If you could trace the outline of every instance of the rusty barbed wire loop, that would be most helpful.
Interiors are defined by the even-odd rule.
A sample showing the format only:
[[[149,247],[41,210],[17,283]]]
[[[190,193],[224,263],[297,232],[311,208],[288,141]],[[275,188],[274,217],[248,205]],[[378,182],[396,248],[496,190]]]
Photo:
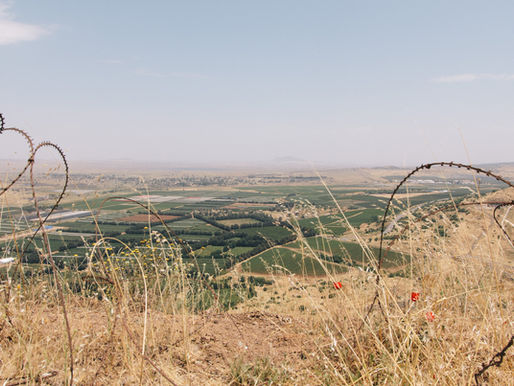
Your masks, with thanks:
[[[30,238],[28,244],[32,241],[39,231],[41,230],[43,238],[43,244],[46,250],[45,257],[51,265],[55,280],[59,300],[63,313],[63,317],[65,321],[66,333],[68,339],[70,364],[69,362],[70,379],[69,382],[73,386],[74,374],[74,361],[71,329],[68,317],[59,270],[54,261],[49,243],[48,236],[44,226],[50,216],[55,210],[63,198],[67,189],[69,180],[69,168],[67,160],[64,153],[60,147],[49,141],[42,142],[35,147],[32,138],[23,130],[16,128],[4,128],[5,120],[2,114],[0,114],[0,134],[11,131],[23,136],[30,148],[29,157],[24,167],[16,177],[4,188],[0,192],[0,196],[6,192],[29,170],[30,174],[30,185],[32,192],[32,198],[37,215],[39,225]],[[49,147],[57,151],[65,167],[65,180],[62,191],[43,220],[39,208],[38,198],[35,186],[33,169],[37,152],[43,147]],[[21,264],[21,258],[25,251],[22,249],[18,263]]]
[[[6,128],[2,127],[0,134],[9,131],[11,131],[20,135],[23,137],[29,146],[30,150],[30,155],[24,167],[16,177],[4,188],[0,192],[0,196],[10,189],[23,175],[27,170],[33,161],[34,146],[32,138],[24,131],[20,129],[16,128]]]
[[[478,174],[483,174],[487,176],[492,177],[510,187],[514,187],[514,184],[501,176],[491,171],[465,164],[459,163],[442,161],[444,162],[438,162],[423,164],[417,167],[410,172],[397,184],[388,200],[381,223],[379,253],[377,262],[376,279],[376,283],[377,287],[375,295],[363,320],[362,324],[363,326],[378,300],[378,303],[380,308],[378,285],[380,281],[380,273],[384,256],[384,250],[383,246],[385,225],[389,211],[394,198],[401,186],[405,184],[413,175],[424,169],[428,170],[435,166],[446,167],[464,168],[468,170],[473,171]],[[497,220],[496,222],[508,238],[505,230]],[[500,207],[507,203],[499,203]]]
[[[504,235],[510,243],[511,246],[514,246],[514,243],[512,239],[503,226],[499,221],[496,215],[497,212],[499,208],[510,206],[514,206],[514,200],[507,202],[499,203],[495,208],[493,212],[493,217],[498,227],[502,230]]]
[[[423,164],[417,167],[407,174],[394,189],[387,203],[381,223],[379,252],[376,275],[376,290],[375,295],[363,320],[361,329],[377,303],[383,316],[387,321],[387,317],[382,307],[379,297],[379,288],[381,269],[384,256],[383,250],[384,232],[388,213],[394,198],[401,186],[407,182],[412,176],[422,170],[428,170],[432,167],[438,166],[441,167],[449,167],[464,168],[468,170],[494,178],[498,181],[503,183],[510,187],[514,188],[514,184],[501,176],[492,172],[492,171],[466,164],[452,162],[438,162]],[[475,373],[475,379],[478,385],[478,380],[488,368],[493,365],[498,366],[502,363],[502,360],[505,353],[512,344],[514,335],[512,335],[507,345],[501,350],[495,354],[488,365],[484,365],[480,370]],[[499,222],[496,216],[497,210],[502,207],[514,205],[514,201],[507,202],[493,203],[497,205],[493,212],[493,216],[496,223],[503,232],[512,245],[512,241],[504,228]],[[495,358],[501,358],[496,362]]]
[[[487,364],[485,362],[482,366],[474,375],[475,382],[477,386],[480,385],[481,378],[488,369],[493,366],[498,367],[502,364],[507,351],[514,343],[514,334],[505,346],[499,351],[495,354]]]
[[[502,182],[510,187],[514,187],[513,183],[505,179],[501,176],[490,171],[470,165],[459,163],[457,163],[453,162],[437,162],[420,165],[411,171],[394,189],[389,199],[383,216],[381,225],[379,253],[377,266],[377,284],[380,277],[379,272],[381,268],[382,262],[383,240],[386,219],[392,202],[400,187],[405,183],[415,174],[424,169],[429,169],[434,166],[464,168],[468,170],[476,172],[478,174],[483,174],[494,178],[498,181]]]
[[[414,224],[422,221],[439,213],[441,213],[451,209],[459,208],[465,206],[490,205],[496,205],[495,209],[501,207],[505,206],[514,205],[514,201],[508,202],[486,201],[488,202],[455,202],[451,204],[446,205],[436,210],[430,212],[414,220]],[[389,242],[385,248],[383,258],[386,258],[388,253],[393,245],[398,241],[405,232],[410,229],[409,224],[405,224],[399,233],[392,238]],[[500,224],[495,217],[496,224],[503,232],[509,241],[510,238],[504,227]],[[495,214],[493,211],[493,217]]]

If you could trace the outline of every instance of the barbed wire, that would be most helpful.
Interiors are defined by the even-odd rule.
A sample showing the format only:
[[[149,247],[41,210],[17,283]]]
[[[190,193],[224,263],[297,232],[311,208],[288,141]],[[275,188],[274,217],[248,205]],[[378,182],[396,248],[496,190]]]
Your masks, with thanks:
[[[4,188],[0,192],[0,196],[10,189],[23,175],[27,170],[33,161],[34,143],[31,137],[24,131],[20,129],[16,128],[6,128],[2,127],[1,133],[8,132],[6,131],[11,131],[20,135],[23,137],[29,146],[30,150],[29,153],[30,155],[24,167],[14,179]]]
[[[71,330],[61,281],[60,272],[53,258],[51,247],[49,242],[48,235],[44,226],[50,216],[55,210],[63,198],[68,187],[69,175],[69,167],[64,153],[60,147],[49,141],[45,141],[40,143],[34,147],[34,142],[30,136],[23,130],[16,128],[4,128],[5,122],[3,115],[0,113],[0,134],[10,131],[20,135],[25,139],[30,148],[29,157],[24,167],[18,174],[0,193],[1,195],[8,191],[25,173],[28,169],[30,172],[30,185],[32,192],[32,198],[38,219],[39,225],[30,238],[29,244],[40,230],[43,237],[43,244],[46,251],[45,258],[51,265],[55,280],[59,301],[61,306],[66,328],[66,334],[68,339],[69,353],[70,385],[73,385],[74,373],[74,365],[73,344]],[[48,214],[43,219],[40,212],[38,198],[34,178],[34,165],[37,152],[44,147],[49,147],[57,151],[65,167],[65,180],[62,191],[52,206]],[[25,251],[22,249],[18,263],[19,266]]]
[[[501,224],[496,216],[498,209],[508,206],[514,206],[514,200],[507,202],[499,203],[495,208],[493,212],[493,217],[497,225],[499,226],[510,243],[510,245],[514,247],[513,242],[513,241],[502,224]]]
[[[510,187],[514,187],[514,184],[503,177],[488,170],[470,165],[459,163],[442,161],[444,162],[438,162],[423,164],[417,167],[410,172],[397,184],[388,200],[381,223],[380,237],[379,252],[377,264],[377,270],[376,283],[377,287],[375,295],[363,320],[363,325],[371,313],[378,300],[378,303],[380,308],[378,285],[380,281],[380,273],[384,256],[383,247],[385,225],[393,199],[401,187],[415,174],[423,170],[428,170],[435,166],[445,167],[462,168],[472,171],[478,174],[483,174],[487,176],[492,177]],[[510,238],[501,224],[494,217],[496,222],[511,242]],[[508,202],[499,202],[499,207],[505,206],[502,204],[511,204]]]
[[[513,335],[503,349],[497,352],[491,359],[487,364],[483,364],[481,369],[474,374],[474,378],[477,385],[481,384],[480,383],[480,379],[484,374],[486,370],[493,366],[499,367],[502,363],[507,351],[514,343],[514,335]]]
[[[376,283],[377,287],[375,295],[363,320],[363,326],[374,307],[377,303],[383,316],[388,319],[381,305],[379,297],[379,287],[382,263],[384,256],[383,249],[383,245],[385,225],[393,199],[401,187],[415,174],[422,170],[427,170],[435,166],[455,168],[464,168],[468,170],[494,178],[498,181],[503,183],[510,187],[514,187],[513,183],[507,180],[498,174],[492,172],[492,171],[466,164],[451,162],[443,162],[445,161],[425,164],[420,165],[407,174],[394,189],[387,203],[381,223],[379,253],[377,267]],[[513,343],[514,335],[512,335],[507,345],[501,350],[494,355],[488,365],[484,365],[475,375],[475,379],[478,385],[478,380],[489,367],[493,366],[499,366],[502,362],[504,354]],[[496,206],[493,212],[493,216],[496,223],[512,245],[512,241],[504,228],[499,222],[496,216],[497,210],[502,207],[514,205],[514,200],[507,202],[499,202],[494,203]],[[476,203],[479,204],[486,204],[484,203]]]
[[[414,219],[413,223],[417,223],[425,220],[428,218],[451,209],[457,209],[464,206],[491,205],[496,205],[495,210],[500,207],[508,205],[513,205],[514,202],[507,202],[489,201],[484,202],[454,202],[432,211],[418,218]],[[410,229],[410,225],[406,223],[403,227],[393,238],[387,245],[384,251],[383,258],[385,259],[388,253],[392,247],[403,235],[406,231]],[[496,222],[498,226],[504,233],[508,240],[510,240],[510,238],[504,227],[501,225],[495,217]],[[493,211],[493,217],[495,214]]]
[[[405,183],[415,174],[422,170],[437,166],[444,167],[449,167],[464,168],[468,170],[494,178],[498,181],[502,182],[510,187],[514,187],[513,183],[496,174],[491,171],[465,164],[452,162],[446,162],[437,162],[420,165],[414,169],[406,176],[402,180],[394,189],[387,203],[385,211],[382,219],[380,237],[380,241],[378,261],[377,265],[378,265],[377,271],[380,271],[382,263],[383,239],[385,227],[385,223],[388,215],[391,204],[400,187]],[[377,283],[379,279],[379,275],[377,273]]]

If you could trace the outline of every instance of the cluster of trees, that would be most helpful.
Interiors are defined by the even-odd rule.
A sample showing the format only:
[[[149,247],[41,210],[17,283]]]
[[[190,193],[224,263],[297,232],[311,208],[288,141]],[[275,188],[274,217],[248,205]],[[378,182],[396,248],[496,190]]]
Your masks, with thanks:
[[[241,232],[230,232],[214,236],[207,241],[205,245],[222,246],[226,246],[230,248],[241,247],[254,247],[261,243],[263,239],[260,235],[249,235],[245,233]]]
[[[210,245],[224,247],[213,252],[209,257],[217,259],[229,257],[225,264],[229,267],[238,262],[261,252],[275,245],[285,244],[296,239],[295,233],[291,224],[281,221],[279,225],[291,229],[291,233],[281,239],[269,240],[258,234],[245,233],[241,228],[254,228],[276,226],[276,221],[270,216],[263,213],[250,211],[238,212],[227,211],[222,213],[212,211],[193,211],[194,217],[216,227],[212,230],[195,230],[183,229],[173,230],[171,236],[177,238],[184,234],[191,235],[211,236],[207,239],[188,243],[189,247],[184,249],[184,256],[188,256],[190,249],[195,250],[201,247]],[[124,227],[124,232],[113,230],[102,232],[102,236],[116,238],[129,245],[139,245],[148,223],[131,223]],[[23,262],[30,263],[39,263],[39,256],[33,245],[29,245],[25,251]],[[218,221],[231,219],[250,218],[256,220],[256,223],[227,226]],[[57,249],[62,252],[84,245],[81,239],[67,241],[66,245],[62,245]],[[170,222],[191,217],[191,213],[177,212],[172,213],[167,211],[159,214],[175,215],[179,217],[165,222]],[[229,251],[238,247],[252,248],[246,252],[235,257]],[[302,231],[305,237],[313,236],[317,233],[313,228],[303,227]],[[97,223],[101,231],[103,225],[120,225],[120,222],[112,221],[101,221]]]
[[[225,258],[230,255],[230,249],[238,247],[252,247],[252,249],[236,257],[230,256],[231,258],[226,260],[223,268],[229,268],[234,264],[245,259],[261,252],[275,245],[281,245],[296,240],[296,235],[292,233],[281,239],[273,241],[268,240],[257,234],[249,234],[242,232],[232,231],[216,235],[198,245],[198,247],[210,245],[215,246],[223,246],[222,250],[217,250],[212,252],[209,257],[216,259]],[[308,235],[311,235],[312,231],[310,230],[306,230]]]

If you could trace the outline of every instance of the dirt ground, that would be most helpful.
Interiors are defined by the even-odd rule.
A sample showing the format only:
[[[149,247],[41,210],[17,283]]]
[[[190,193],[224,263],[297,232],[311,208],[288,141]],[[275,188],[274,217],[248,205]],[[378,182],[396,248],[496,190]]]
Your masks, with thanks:
[[[217,313],[209,312],[199,315],[171,315],[152,313],[148,314],[145,354],[149,361],[144,361],[144,384],[166,384],[165,380],[151,363],[177,384],[228,384],[233,378],[234,367],[238,364],[255,364],[264,359],[275,367],[296,369],[312,356],[309,351],[309,337],[302,322],[286,316],[258,311],[235,311],[228,313]],[[141,344],[143,340],[144,322],[143,313],[120,314],[117,318],[108,317],[101,304],[82,306],[76,304],[69,309],[70,323],[74,338],[75,380],[78,384],[103,384],[136,383],[141,366]],[[27,319],[14,317],[11,325],[4,324],[0,330],[0,340],[4,355],[0,354],[0,381],[22,381],[20,371],[26,361],[39,365],[28,372],[36,374],[48,384],[62,384],[69,375],[64,373],[65,332],[62,326],[62,317],[57,309],[34,304],[31,312],[33,317]],[[18,343],[23,343],[24,349],[20,350]],[[55,342],[59,342],[56,350]]]

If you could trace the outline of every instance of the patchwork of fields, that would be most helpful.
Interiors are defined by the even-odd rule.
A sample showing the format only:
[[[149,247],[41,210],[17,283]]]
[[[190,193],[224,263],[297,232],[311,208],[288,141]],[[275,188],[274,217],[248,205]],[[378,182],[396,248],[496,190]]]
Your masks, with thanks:
[[[66,202],[61,205],[47,229],[52,250],[62,264],[83,266],[94,242],[101,237],[106,237],[115,252],[130,246],[134,247],[155,236],[155,232],[175,241],[181,246],[183,259],[203,271],[212,274],[223,274],[238,264],[243,271],[263,274],[282,270],[305,275],[323,275],[329,272],[343,272],[350,266],[364,268],[372,266],[377,254],[377,247],[364,248],[348,239],[350,227],[364,228],[375,240],[387,199],[381,190],[358,187],[334,187],[331,192],[339,206],[344,208],[344,216],[338,212],[332,195],[320,186],[280,186],[255,186],[218,190],[211,188],[202,188],[162,191],[151,191],[146,194],[120,193],[114,198],[108,195],[96,195],[86,200]],[[26,263],[37,262],[43,249],[41,236],[29,237],[37,225],[32,214],[26,214],[19,208],[7,208],[2,211],[0,226],[0,247],[6,255],[15,255],[17,251],[24,250]],[[404,200],[394,202],[393,213],[400,213],[406,209],[448,200],[450,194],[444,189],[436,190],[417,187],[410,196],[403,192]],[[383,262],[385,268],[405,265],[409,260],[408,256],[391,251]],[[470,194],[469,189],[457,188],[451,192],[453,200],[459,200]],[[397,216],[401,226],[402,216]]]

